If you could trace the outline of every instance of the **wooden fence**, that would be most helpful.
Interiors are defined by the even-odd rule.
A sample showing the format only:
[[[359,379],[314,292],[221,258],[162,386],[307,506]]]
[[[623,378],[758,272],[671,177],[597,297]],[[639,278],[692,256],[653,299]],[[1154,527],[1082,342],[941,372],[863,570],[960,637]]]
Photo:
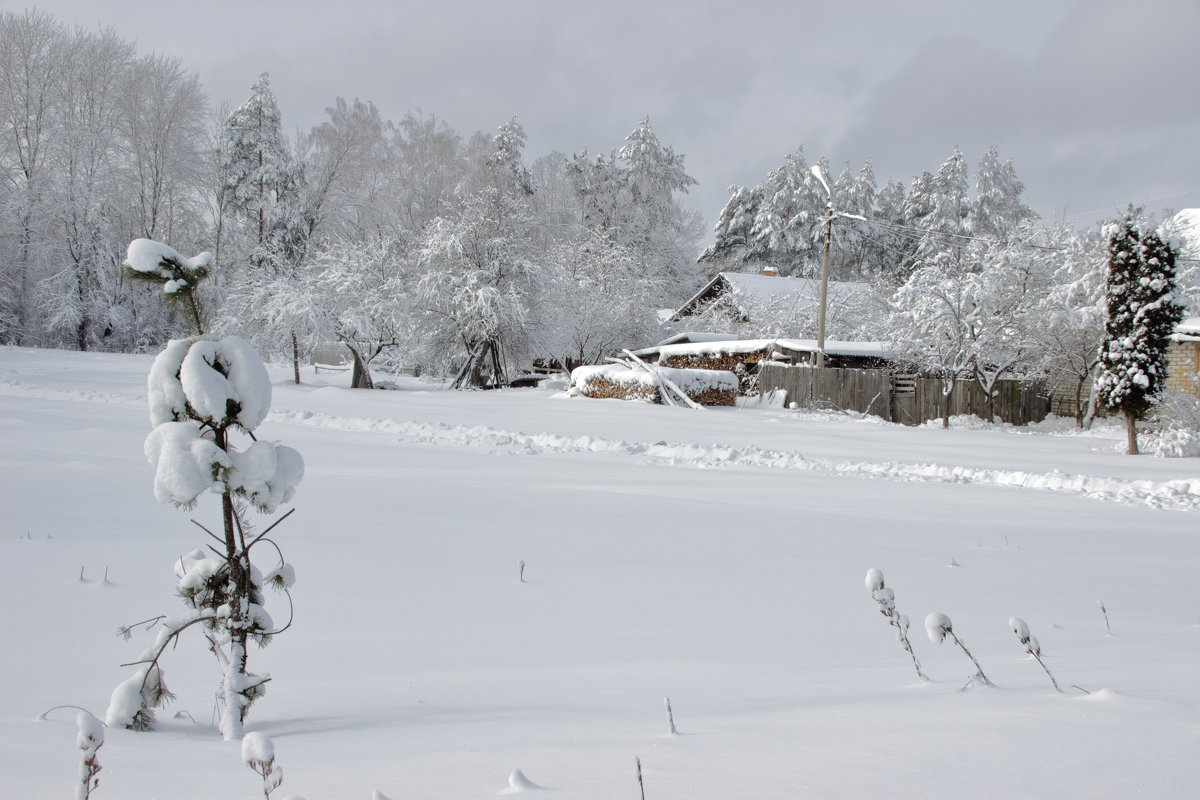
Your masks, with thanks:
[[[785,390],[787,403],[796,403],[799,408],[820,408],[871,414],[900,424],[915,425],[941,418],[942,385],[939,380],[895,373],[888,370],[870,370],[800,367],[764,362],[759,370],[759,391],[764,394],[773,390]],[[1043,420],[1050,411],[1050,398],[1045,386],[1037,381],[1000,380],[995,388],[994,413],[1005,422],[1020,425]],[[973,415],[986,419],[986,395],[974,380],[957,380],[951,396],[950,415]]]

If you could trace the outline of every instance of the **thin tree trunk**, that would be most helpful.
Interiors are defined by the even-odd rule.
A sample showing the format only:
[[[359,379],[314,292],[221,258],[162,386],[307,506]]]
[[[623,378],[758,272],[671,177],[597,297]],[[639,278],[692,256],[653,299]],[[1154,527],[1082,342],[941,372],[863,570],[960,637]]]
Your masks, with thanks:
[[[245,694],[247,679],[247,616],[249,612],[250,586],[250,571],[243,559],[244,554],[240,551],[232,496],[228,492],[222,493],[222,509],[226,563],[229,569],[230,597],[230,612],[225,624],[230,636],[228,661],[222,686],[222,695],[225,706],[222,713],[220,729],[223,737],[226,741],[241,739],[248,703]],[[227,432],[218,429],[216,443],[223,451],[228,449]]]
[[[349,347],[353,360],[353,364],[351,388],[374,389],[373,381],[370,375],[369,366],[364,360],[358,350],[353,347]]]
[[[943,383],[942,398],[942,420],[944,429],[948,429],[949,425],[951,398],[954,386],[954,382],[952,381],[947,384]]]
[[[294,381],[296,385],[300,384],[301,380],[299,360],[298,339],[297,335],[294,330],[291,335],[294,372]]]
[[[1082,389],[1085,383],[1086,377],[1082,377],[1077,380],[1077,384],[1075,394],[1075,415],[1077,428],[1082,429],[1084,426],[1084,409],[1082,403]]]
[[[1126,419],[1127,439],[1127,454],[1131,455],[1135,455],[1139,454],[1136,425],[1136,417],[1132,412],[1126,411],[1125,415]]]

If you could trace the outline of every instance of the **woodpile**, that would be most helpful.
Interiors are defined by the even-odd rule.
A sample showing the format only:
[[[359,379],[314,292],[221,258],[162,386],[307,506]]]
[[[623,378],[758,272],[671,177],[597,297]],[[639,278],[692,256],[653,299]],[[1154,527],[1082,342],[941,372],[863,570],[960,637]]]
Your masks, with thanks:
[[[734,353],[680,354],[663,354],[659,363],[663,366],[675,369],[696,370],[715,370],[733,373],[739,378],[741,396],[757,394],[756,366],[759,362],[769,358],[769,353],[766,349],[752,352]]]
[[[676,388],[697,405],[734,406],[739,393],[739,383],[736,375],[727,371],[699,370],[683,370],[652,366],[642,368],[621,364],[579,367],[572,372],[572,384],[585,396],[595,398],[612,398],[643,401],[657,404],[672,403],[671,394]]]
[[[639,373],[629,369],[617,370],[607,366],[600,368],[584,366],[572,371],[572,383],[584,396],[592,398],[634,400],[653,403],[661,403],[658,389],[645,373]]]

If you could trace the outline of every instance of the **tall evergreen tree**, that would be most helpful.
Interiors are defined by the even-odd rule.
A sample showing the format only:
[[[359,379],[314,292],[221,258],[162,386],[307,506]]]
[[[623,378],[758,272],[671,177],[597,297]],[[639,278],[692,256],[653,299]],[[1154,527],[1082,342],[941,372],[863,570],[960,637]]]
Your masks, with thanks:
[[[1184,308],[1175,298],[1175,252],[1155,233],[1140,230],[1135,209],[1131,208],[1123,221],[1106,226],[1108,241],[1108,270],[1106,282],[1107,318],[1104,343],[1101,349],[1099,374],[1096,382],[1099,399],[1108,407],[1125,415],[1127,428],[1127,454],[1138,454],[1136,422],[1147,412],[1165,384],[1168,338],[1183,316]]]
[[[981,157],[976,176],[976,199],[972,210],[971,231],[974,236],[993,237],[1006,244],[1012,234],[1021,223],[1038,217],[1020,198],[1025,186],[1019,179],[1011,160],[1001,163],[997,148],[992,146]]]
[[[282,132],[280,112],[269,86],[269,75],[264,71],[251,88],[251,95],[227,120],[221,135],[220,200],[222,211],[231,210],[247,227],[253,246],[251,257],[256,262],[266,261],[268,251],[287,251],[292,257],[304,234],[304,226],[300,209],[300,190],[304,182],[303,166],[292,158]]]

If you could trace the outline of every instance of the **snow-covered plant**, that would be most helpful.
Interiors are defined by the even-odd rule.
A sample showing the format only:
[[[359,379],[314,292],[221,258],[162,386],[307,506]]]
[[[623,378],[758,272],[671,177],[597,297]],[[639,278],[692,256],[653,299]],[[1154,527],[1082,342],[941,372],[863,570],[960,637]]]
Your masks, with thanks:
[[[260,732],[253,732],[246,735],[242,741],[241,753],[244,763],[262,777],[263,797],[268,800],[272,791],[279,787],[283,780],[282,768],[276,764],[273,743],[270,738]]]
[[[1146,436],[1145,450],[1160,457],[1200,457],[1200,394],[1166,390],[1153,410],[1153,424],[1156,430]],[[1200,375],[1193,382],[1196,388],[1200,388]]]
[[[78,730],[77,743],[82,753],[82,760],[80,768],[80,781],[75,790],[75,800],[87,800],[99,784],[98,775],[102,768],[98,760],[97,752],[104,743],[104,734],[103,723],[87,711],[81,711],[76,720]]]
[[[910,655],[919,678],[923,680],[928,680],[927,676],[923,673],[919,662],[913,651],[908,638],[909,621],[906,616],[897,612],[894,602],[894,593],[892,589],[886,586],[882,572],[876,568],[871,568],[867,573],[865,581],[866,587],[877,604],[881,613],[887,618],[888,624],[896,628],[896,638],[902,648]]]
[[[976,669],[976,674],[967,685],[977,679],[987,686],[995,686],[984,673],[979,663],[953,631],[950,618],[943,613],[933,612],[926,617],[925,625],[928,636],[935,644],[941,644],[947,636],[957,645],[972,662]]]
[[[213,260],[213,254],[206,251],[190,258],[185,258],[172,247],[150,239],[136,239],[129,244],[125,263],[126,275],[133,279],[154,283],[161,283],[164,297],[172,304],[178,307],[187,321],[190,332],[199,335],[203,333],[205,321],[196,292],[199,283],[208,276]]]
[[[264,583],[287,593],[294,580],[294,571],[268,534],[286,515],[257,536],[247,518],[248,506],[269,514],[291,498],[305,471],[301,455],[291,448],[256,439],[253,432],[268,415],[272,385],[263,362],[242,338],[228,337],[220,340],[193,338],[170,341],[153,363],[147,383],[152,429],[145,442],[145,453],[154,471],[154,492],[158,501],[190,509],[209,490],[221,497],[222,535],[196,523],[221,545],[210,553],[198,549],[176,562],[177,589],[188,608],[184,614],[150,620],[150,627],[159,629],[156,640],[134,663],[138,671],[115,690],[107,715],[109,725],[145,730],[154,726],[153,709],[172,697],[164,687],[160,658],[186,628],[200,624],[222,669],[220,730],[226,739],[238,739],[250,704],[264,693],[268,678],[247,671],[247,642],[252,639],[262,647],[280,631],[262,606]],[[251,562],[251,549],[260,542],[272,545],[280,562],[265,578]],[[239,436],[251,440],[239,451]]]
[[[668,732],[673,735],[677,734],[677,730],[674,722],[673,711],[669,697],[664,698],[664,702],[668,725]]]
[[[1026,653],[1033,657],[1043,669],[1051,680],[1056,691],[1062,692],[1054,677],[1042,660],[1041,655],[1040,645],[1036,637],[1031,634],[1027,625],[1021,618],[1011,617],[1009,621],[1010,628],[1023,646]]]

